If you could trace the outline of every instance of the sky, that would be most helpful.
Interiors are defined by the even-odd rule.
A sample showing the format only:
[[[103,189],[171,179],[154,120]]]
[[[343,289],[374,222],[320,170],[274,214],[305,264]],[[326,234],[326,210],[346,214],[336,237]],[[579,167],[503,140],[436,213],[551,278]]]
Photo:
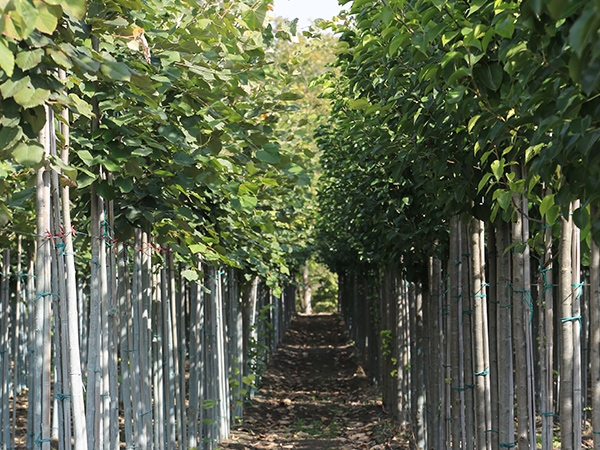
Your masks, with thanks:
[[[275,0],[273,12],[274,16],[280,16],[292,20],[295,18],[299,18],[298,29],[301,30],[309,26],[311,21],[318,18],[329,19],[338,14],[342,7],[338,4],[338,0]],[[347,9],[351,3],[347,3],[346,8]]]

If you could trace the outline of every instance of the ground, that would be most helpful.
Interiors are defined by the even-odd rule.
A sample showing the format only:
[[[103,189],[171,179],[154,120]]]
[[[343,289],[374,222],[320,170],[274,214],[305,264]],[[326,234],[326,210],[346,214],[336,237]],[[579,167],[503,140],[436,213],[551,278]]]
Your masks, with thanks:
[[[357,355],[338,315],[332,314],[300,315],[294,318],[280,346],[274,355],[262,380],[260,389],[245,412],[243,422],[233,430],[231,438],[220,445],[220,449],[300,449],[304,450],[337,449],[361,449],[376,450],[409,449],[408,441],[403,438],[382,405],[377,391],[359,364]]]

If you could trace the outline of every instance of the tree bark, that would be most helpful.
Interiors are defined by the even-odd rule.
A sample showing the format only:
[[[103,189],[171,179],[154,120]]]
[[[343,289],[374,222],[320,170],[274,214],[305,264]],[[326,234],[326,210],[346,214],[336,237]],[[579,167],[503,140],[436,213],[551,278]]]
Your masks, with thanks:
[[[572,292],[572,232],[573,228],[572,217],[567,218],[561,218],[561,234],[559,248],[559,259],[560,269],[559,284],[561,317],[560,344],[560,362],[559,366],[560,384],[560,399],[561,450],[574,450],[573,433],[573,369],[574,357],[572,307],[573,299]]]
[[[591,246],[590,281],[591,286],[590,313],[590,348],[591,376],[591,394],[592,418],[593,446],[594,450],[600,450],[600,249],[594,239],[592,239]],[[591,218],[598,218],[598,207],[592,207]]]

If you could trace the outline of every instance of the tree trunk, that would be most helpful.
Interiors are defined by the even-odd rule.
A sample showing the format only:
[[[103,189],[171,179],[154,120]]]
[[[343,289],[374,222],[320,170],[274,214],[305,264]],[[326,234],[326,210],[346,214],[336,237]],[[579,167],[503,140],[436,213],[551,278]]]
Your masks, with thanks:
[[[573,337],[573,448],[581,448],[582,442],[582,417],[583,409],[582,386],[582,365],[581,342],[582,323],[581,306],[581,300],[583,289],[583,284],[580,278],[581,274],[580,263],[581,258],[580,253],[580,230],[573,222],[572,241],[572,255],[571,259],[572,269],[572,279],[571,283],[572,291],[572,309],[571,316],[574,322],[572,327]],[[580,205],[579,200],[573,202],[572,209],[574,212]]]
[[[473,327],[474,337],[473,344],[474,362],[473,367],[475,378],[475,394],[477,449],[489,449],[487,436],[492,425],[488,419],[490,414],[488,408],[491,401],[489,383],[489,375],[490,369],[487,332],[487,298],[484,274],[484,262],[482,258],[483,236],[483,223],[472,217],[470,225],[471,259],[473,312]]]
[[[34,387],[35,393],[32,400],[34,411],[34,442],[42,450],[50,450],[51,427],[50,422],[51,398],[50,380],[51,350],[51,302],[50,297],[57,294],[52,292],[51,273],[51,240],[48,234],[51,227],[50,175],[48,167],[45,163],[37,171],[37,233],[36,278],[35,318],[34,377]],[[40,141],[44,147],[46,159],[54,142],[54,122],[52,108],[45,106],[46,123],[40,134]]]
[[[593,440],[593,446],[594,450],[600,450],[600,250],[594,239],[592,239],[591,246],[590,281],[591,286],[590,313],[590,338],[591,388],[592,424]],[[598,214],[598,207],[592,207],[591,218],[597,218]]]
[[[561,318],[560,346],[560,362],[559,366],[560,384],[560,399],[561,450],[574,450],[573,433],[573,373],[574,353],[572,307],[573,300],[572,277],[572,233],[573,229],[572,216],[561,218],[561,234],[559,250],[560,278],[559,282]]]
[[[312,314],[312,289],[309,278],[309,266],[307,261],[303,267],[303,298],[302,296],[303,302],[303,307],[305,314]]]
[[[511,322],[511,262],[510,253],[505,250],[509,247],[510,237],[509,223],[501,222],[496,228],[496,264],[497,270],[496,299],[498,303],[497,314],[497,352],[498,356],[497,369],[499,382],[498,387],[498,403],[499,415],[498,419],[499,443],[500,448],[510,448],[515,445],[514,416],[514,391],[513,358],[512,350],[513,346],[513,340]]]
[[[535,447],[535,418],[532,413],[532,409],[534,401],[532,382],[533,361],[531,357],[533,349],[532,342],[532,332],[533,302],[531,292],[529,266],[530,262],[528,241],[528,208],[526,199],[522,194],[517,193],[513,195],[513,201],[517,208],[517,220],[513,224],[513,242],[516,246],[513,250],[512,256],[513,264],[513,322],[515,362],[517,413],[517,449],[524,450]],[[514,173],[521,177],[519,168],[513,167]]]
[[[73,421],[73,440],[75,450],[88,450],[88,445],[86,423],[86,415],[84,403],[82,371],[82,364],[80,358],[81,349],[80,342],[81,331],[79,325],[79,317],[77,293],[77,277],[74,259],[73,236],[73,226],[71,220],[70,197],[70,185],[66,182],[62,189],[62,216],[64,224],[64,259],[66,275],[66,286],[65,297],[60,300],[67,312],[68,334],[68,356],[69,378],[71,386],[71,402]],[[64,141],[64,145],[61,151],[61,159],[65,165],[69,165],[70,134],[69,125],[69,110],[65,108],[62,115],[63,120],[60,125]],[[61,78],[66,76],[65,72],[61,70]]]
[[[553,393],[553,381],[554,377],[553,370],[554,312],[553,305],[552,242],[552,224],[544,223],[544,253],[540,269],[540,282],[541,290],[540,301],[542,306],[539,310],[540,324],[540,368],[541,390],[540,394],[542,426],[542,450],[551,450],[553,445],[554,410]]]
[[[462,326],[462,314],[463,308],[462,304],[461,245],[460,221],[457,215],[451,218],[449,267],[450,281],[450,343],[449,358],[451,362],[451,375],[452,397],[451,401],[452,447],[456,449],[465,448],[465,439],[464,432],[465,428],[464,377],[464,366],[461,334]]]

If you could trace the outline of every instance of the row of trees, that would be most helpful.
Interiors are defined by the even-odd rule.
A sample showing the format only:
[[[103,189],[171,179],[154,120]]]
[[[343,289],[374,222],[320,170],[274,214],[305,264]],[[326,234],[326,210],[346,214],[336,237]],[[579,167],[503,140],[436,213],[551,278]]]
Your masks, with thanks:
[[[311,195],[311,154],[298,151],[300,138],[290,138],[289,122],[298,108],[294,69],[275,60],[275,44],[290,38],[289,26],[268,24],[269,0],[225,1],[48,1],[26,0],[5,2],[0,28],[0,241],[2,250],[2,286],[0,320],[0,446],[50,449],[53,438],[63,448],[90,449],[105,448],[212,448],[225,437],[256,383],[268,355],[280,338],[295,308],[290,274],[301,265],[311,216],[303,211]],[[27,437],[16,436],[18,397],[26,388],[28,395]]]
[[[343,77],[323,81],[334,107],[330,123],[319,130],[325,176],[320,194],[322,217],[319,227],[322,256],[340,275],[342,309],[356,339],[383,385],[386,404],[411,426],[419,448],[536,448],[536,438],[548,450],[558,438],[562,449],[581,449],[583,433],[600,449],[600,312],[598,250],[600,235],[598,157],[599,58],[597,42],[600,14],[597,3],[562,0],[510,2],[399,1],[355,0],[348,23],[330,26],[340,35],[337,64]]]

